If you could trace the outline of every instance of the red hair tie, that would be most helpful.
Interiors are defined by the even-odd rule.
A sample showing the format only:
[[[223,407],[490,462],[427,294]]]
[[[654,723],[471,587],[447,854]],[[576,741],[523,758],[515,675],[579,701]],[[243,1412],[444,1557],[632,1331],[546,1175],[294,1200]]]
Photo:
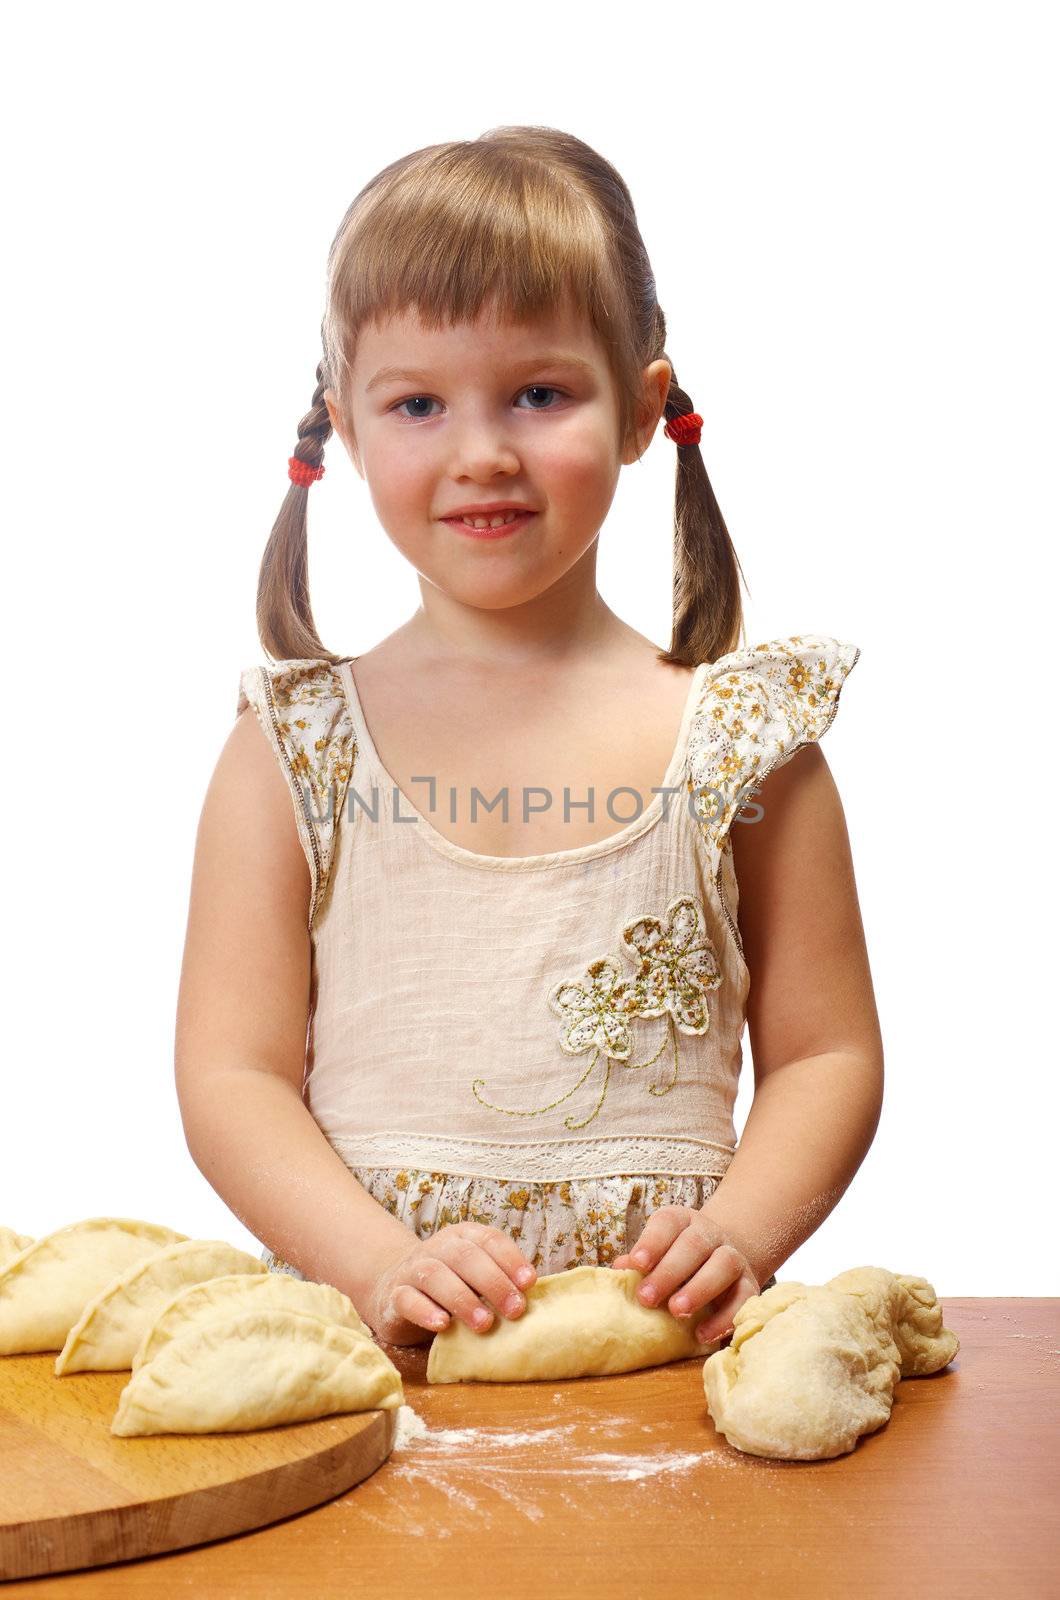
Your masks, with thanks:
[[[293,456],[288,459],[288,475],[292,482],[301,487],[309,487],[311,483],[323,477],[325,469],[323,465],[315,467]]]
[[[670,420],[664,427],[664,433],[679,446],[700,444],[703,417],[693,411]]]

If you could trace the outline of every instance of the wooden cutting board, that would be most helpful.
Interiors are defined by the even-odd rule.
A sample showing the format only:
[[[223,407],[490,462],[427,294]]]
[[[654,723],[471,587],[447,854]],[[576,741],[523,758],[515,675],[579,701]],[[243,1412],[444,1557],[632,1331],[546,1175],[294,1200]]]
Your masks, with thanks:
[[[389,1456],[396,1432],[397,1409],[378,1409],[239,1433],[118,1437],[109,1431],[129,1371],[54,1375],[55,1352],[0,1358],[0,1580],[58,1572],[177,1550],[267,1525],[334,1498],[373,1473]]]

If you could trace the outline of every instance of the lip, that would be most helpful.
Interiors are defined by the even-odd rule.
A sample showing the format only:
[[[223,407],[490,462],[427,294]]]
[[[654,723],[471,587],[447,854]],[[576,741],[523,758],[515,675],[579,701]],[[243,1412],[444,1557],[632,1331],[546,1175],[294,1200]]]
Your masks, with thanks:
[[[506,513],[510,511],[531,513],[534,509],[521,502],[510,502],[498,501],[473,503],[462,507],[455,508],[449,513],[445,514],[442,520],[448,520],[455,517],[468,516],[489,516]]]
[[[537,514],[531,511],[519,511],[513,522],[494,527],[474,528],[467,526],[458,514],[440,519],[464,536],[474,539],[497,539],[514,535]],[[477,515],[484,516],[489,513],[481,512]],[[497,515],[502,513],[498,511],[491,514]]]

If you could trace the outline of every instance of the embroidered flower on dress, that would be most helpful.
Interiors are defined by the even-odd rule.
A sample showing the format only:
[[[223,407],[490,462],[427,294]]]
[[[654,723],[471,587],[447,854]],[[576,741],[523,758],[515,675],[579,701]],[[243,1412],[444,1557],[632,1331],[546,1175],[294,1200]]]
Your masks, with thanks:
[[[670,1013],[681,1032],[698,1035],[709,1031],[708,991],[718,988],[722,980],[715,950],[704,930],[704,918],[700,905],[691,895],[675,898],[667,909],[666,926],[655,916],[643,916],[625,925],[623,940],[640,964],[635,983],[641,999],[636,1012],[646,1018]]]
[[[567,1093],[545,1106],[519,1112],[484,1100],[478,1092],[486,1080],[477,1078],[471,1088],[481,1103],[511,1116],[537,1116],[568,1100],[587,1080],[602,1055],[607,1061],[602,1089],[590,1115],[582,1120],[563,1119],[569,1129],[581,1128],[596,1117],[606,1096],[613,1060],[632,1071],[651,1067],[670,1045],[674,1068],[668,1083],[648,1086],[650,1094],[667,1094],[676,1084],[679,1054],[677,1032],[701,1036],[709,1030],[708,994],[723,982],[715,949],[705,931],[706,920],[701,903],[689,893],[671,900],[664,921],[648,913],[627,922],[622,932],[623,952],[637,967],[633,975],[625,978],[618,958],[608,955],[589,963],[584,980],[562,980],[549,991],[546,1003],[566,1022],[559,1041],[563,1050],[571,1055],[593,1052],[585,1072]],[[650,1019],[667,1016],[667,1032],[656,1053],[643,1062],[632,1062],[632,1023],[638,1018]]]
[[[632,1048],[632,1038],[628,1017],[639,1014],[641,993],[635,982],[622,976],[622,969],[616,957],[606,956],[591,963],[587,970],[588,984],[563,980],[550,991],[548,1002],[550,1008],[568,1020],[568,1026],[560,1041],[563,1049],[570,1054],[578,1054],[596,1045],[614,1059],[627,1060]]]

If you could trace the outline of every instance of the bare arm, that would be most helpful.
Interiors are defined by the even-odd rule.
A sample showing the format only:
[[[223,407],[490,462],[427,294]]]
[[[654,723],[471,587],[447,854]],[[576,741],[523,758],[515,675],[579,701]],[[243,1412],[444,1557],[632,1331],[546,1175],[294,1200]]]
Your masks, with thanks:
[[[310,984],[309,869],[297,835],[290,794],[252,708],[237,719],[208,787],[198,830],[177,1014],[175,1052],[177,1093],[188,1147],[199,1169],[251,1233],[310,1279],[331,1283],[349,1295],[363,1319],[373,1327],[372,1290],[384,1271],[416,1246],[416,1235],[370,1196],[332,1148],[302,1099]]]
[[[761,1284],[817,1229],[849,1186],[876,1135],[883,1099],[883,1049],[842,803],[821,749],[813,743],[768,777],[756,798],[765,815],[755,824],[733,824],[732,837],[739,898],[738,920],[751,979],[747,1018],[755,1075],[755,1096],[739,1143],[725,1176],[702,1211],[716,1220],[742,1250]]]

